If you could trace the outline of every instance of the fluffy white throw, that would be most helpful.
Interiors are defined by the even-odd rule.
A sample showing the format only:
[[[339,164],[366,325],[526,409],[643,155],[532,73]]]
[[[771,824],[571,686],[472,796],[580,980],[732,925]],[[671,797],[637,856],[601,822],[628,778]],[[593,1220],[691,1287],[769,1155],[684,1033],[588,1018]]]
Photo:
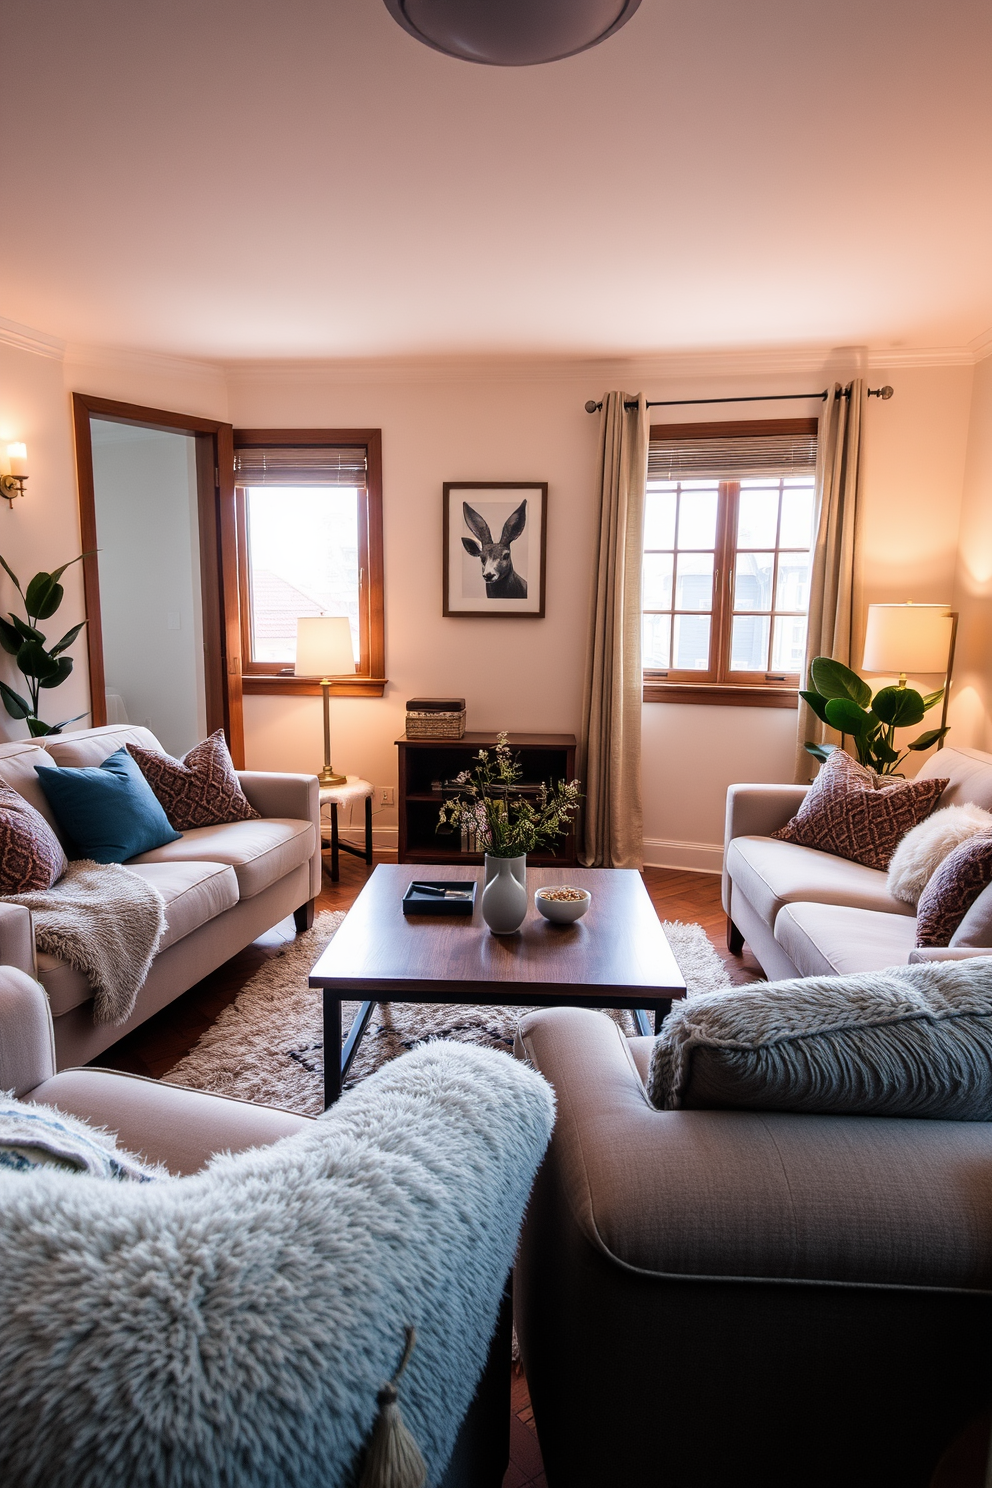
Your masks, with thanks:
[[[37,948],[61,959],[82,973],[94,990],[94,1022],[121,1024],[131,1015],[137,994],[146,978],[166,925],[164,900],[149,882],[120,865],[79,860],[71,862],[65,874],[52,888],[3,897],[5,902],[22,905],[32,912]]]
[[[940,809],[906,833],[899,843],[888,867],[887,888],[892,896],[915,906],[931,876],[943,861],[960,843],[977,834],[992,831],[992,814],[972,803]]]
[[[417,1343],[398,1393],[403,1416],[428,1465],[430,1484],[438,1483],[483,1368],[530,1188],[553,1124],[554,1096],[543,1078],[502,1053],[437,1041],[389,1063],[301,1132],[266,1148],[216,1157],[201,1174],[145,1184],[108,1184],[52,1169],[0,1177],[0,1253],[4,1258],[0,1324],[0,1483],[19,1488],[340,1488],[353,1483],[377,1413],[377,1394],[398,1369],[407,1325],[416,1329]]]

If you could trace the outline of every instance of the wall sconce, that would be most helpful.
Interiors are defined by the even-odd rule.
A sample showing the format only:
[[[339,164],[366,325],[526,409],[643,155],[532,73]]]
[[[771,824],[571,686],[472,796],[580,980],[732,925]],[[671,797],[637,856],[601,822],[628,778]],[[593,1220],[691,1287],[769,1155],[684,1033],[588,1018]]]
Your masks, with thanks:
[[[0,494],[7,500],[12,510],[14,497],[25,496],[25,483],[28,477],[26,468],[27,462],[26,445],[22,442],[7,444],[7,454],[9,466],[9,474],[0,475]]]

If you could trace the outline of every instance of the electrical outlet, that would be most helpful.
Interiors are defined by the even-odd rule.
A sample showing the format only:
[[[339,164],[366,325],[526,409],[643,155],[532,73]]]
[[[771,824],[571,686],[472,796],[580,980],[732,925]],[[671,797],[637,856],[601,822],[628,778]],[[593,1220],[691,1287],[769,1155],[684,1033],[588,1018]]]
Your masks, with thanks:
[[[379,787],[379,798],[381,806],[390,806],[394,805],[394,787]]]

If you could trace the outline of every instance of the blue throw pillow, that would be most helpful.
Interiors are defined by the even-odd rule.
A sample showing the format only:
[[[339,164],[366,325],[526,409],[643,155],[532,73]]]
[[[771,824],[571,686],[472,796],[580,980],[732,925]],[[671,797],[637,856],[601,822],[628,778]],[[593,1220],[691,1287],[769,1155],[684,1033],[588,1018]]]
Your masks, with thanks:
[[[179,839],[182,835],[170,826],[164,810],[134,761],[123,746],[95,768],[34,767],[63,836],[73,844],[73,856],[103,863],[121,863],[134,856]]]

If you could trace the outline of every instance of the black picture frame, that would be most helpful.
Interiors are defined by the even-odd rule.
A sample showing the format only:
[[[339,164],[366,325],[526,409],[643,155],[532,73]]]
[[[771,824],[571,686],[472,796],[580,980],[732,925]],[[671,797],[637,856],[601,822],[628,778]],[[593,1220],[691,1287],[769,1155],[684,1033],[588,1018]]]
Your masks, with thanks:
[[[500,481],[444,482],[443,487],[443,616],[453,618],[544,619],[545,612],[548,482],[531,481],[505,482]]]

